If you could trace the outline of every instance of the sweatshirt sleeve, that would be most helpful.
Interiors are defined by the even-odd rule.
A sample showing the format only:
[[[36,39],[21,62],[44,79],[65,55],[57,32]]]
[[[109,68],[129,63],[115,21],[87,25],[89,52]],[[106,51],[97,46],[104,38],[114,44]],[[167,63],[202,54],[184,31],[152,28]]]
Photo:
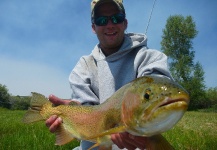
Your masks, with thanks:
[[[72,71],[69,77],[69,81],[72,92],[72,99],[74,99],[84,104],[88,103],[89,104],[99,104],[99,99],[97,95],[96,89],[94,89],[93,84],[90,83],[93,82],[91,71],[88,71],[91,69],[86,60],[85,57],[82,57],[78,62],[75,67]]]
[[[137,70],[137,77],[141,77],[141,76],[154,74],[155,75],[163,75],[169,77],[172,81],[173,79],[168,68],[167,56],[163,53],[159,51],[151,49],[143,49],[139,51],[136,58]]]

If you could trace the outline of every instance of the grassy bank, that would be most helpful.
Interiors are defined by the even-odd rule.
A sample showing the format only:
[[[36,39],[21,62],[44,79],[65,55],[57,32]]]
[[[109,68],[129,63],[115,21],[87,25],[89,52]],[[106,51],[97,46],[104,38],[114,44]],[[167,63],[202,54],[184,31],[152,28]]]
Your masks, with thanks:
[[[54,145],[55,141],[55,136],[49,132],[44,122],[40,122],[32,124],[27,125],[22,123],[21,121],[25,111],[14,111],[3,109],[0,108],[0,121],[1,119],[0,128],[0,149],[5,150],[57,150],[69,150],[78,145],[78,142],[72,142],[63,146],[56,146]]]
[[[15,150],[13,149],[20,150],[18,149],[27,150],[39,150],[43,149],[54,150],[69,150],[79,144],[79,143],[75,141],[63,146],[55,146],[54,144],[55,140],[55,136],[49,132],[47,128],[45,127],[44,122],[41,122],[29,125],[26,125],[21,122],[22,117],[26,111],[13,111],[0,108],[0,121],[1,119],[0,128],[0,149],[7,150]],[[163,134],[167,139],[174,147],[175,149],[180,150],[217,150],[217,113],[193,112],[187,112],[180,122],[171,130]]]
[[[163,134],[172,145],[178,150],[216,150],[217,148],[217,113],[193,112],[187,112],[180,122],[171,130]]]

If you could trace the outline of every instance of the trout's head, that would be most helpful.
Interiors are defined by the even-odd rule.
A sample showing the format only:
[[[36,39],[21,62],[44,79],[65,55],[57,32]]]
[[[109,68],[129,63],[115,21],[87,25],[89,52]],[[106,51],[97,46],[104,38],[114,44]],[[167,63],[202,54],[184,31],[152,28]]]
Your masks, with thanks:
[[[189,102],[189,96],[187,92],[180,86],[169,79],[165,77],[153,76],[146,76],[135,80],[132,83],[132,85],[129,91],[125,93],[125,97],[123,101],[122,109],[122,113],[123,121],[131,130],[130,132],[134,134],[143,135],[149,136],[161,133],[166,131],[173,127],[181,118],[187,109]]]

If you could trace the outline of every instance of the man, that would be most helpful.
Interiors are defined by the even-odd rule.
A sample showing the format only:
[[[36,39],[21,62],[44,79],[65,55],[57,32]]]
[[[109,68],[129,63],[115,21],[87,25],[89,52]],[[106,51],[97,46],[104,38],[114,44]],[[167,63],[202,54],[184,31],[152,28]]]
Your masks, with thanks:
[[[147,48],[147,40],[145,35],[131,33],[127,34],[123,33],[126,29],[128,24],[126,17],[125,10],[121,0],[92,0],[91,5],[91,10],[92,30],[97,36],[99,43],[95,47],[90,55],[81,57],[81,58],[71,73],[69,79],[72,91],[72,99],[76,101],[78,104],[87,105],[96,105],[102,103],[122,86],[136,78],[146,75],[154,74],[164,75],[172,79],[172,78],[167,68],[167,57],[161,52]],[[145,149],[145,145],[147,144],[147,140],[145,137],[133,136],[128,133],[112,134],[111,138],[114,144],[113,149],[121,149],[125,148],[130,149],[137,149],[135,148]],[[61,123],[61,119],[56,116],[51,116],[46,122],[46,124],[49,128],[51,132],[55,132],[58,127]],[[68,104],[71,100],[64,101],[52,95],[49,96],[50,101],[57,105],[60,104]],[[85,150],[91,147],[92,143],[82,140],[80,148]]]

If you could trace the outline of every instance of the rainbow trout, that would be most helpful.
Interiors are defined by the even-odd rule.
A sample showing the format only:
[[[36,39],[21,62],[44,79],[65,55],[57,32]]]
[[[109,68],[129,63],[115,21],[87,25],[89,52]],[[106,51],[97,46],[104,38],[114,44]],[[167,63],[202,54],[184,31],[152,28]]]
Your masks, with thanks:
[[[148,141],[147,149],[156,150],[164,150],[173,149],[169,142],[160,134],[172,128],[182,117],[187,109],[189,102],[189,95],[183,88],[166,77],[152,76],[145,76],[136,79],[122,87],[103,103],[99,105],[87,106],[78,105],[74,103],[71,105],[65,105],[53,106],[44,95],[36,93],[32,93],[31,105],[30,108],[25,115],[23,119],[24,124],[48,119],[52,115],[56,115],[62,118],[63,122],[59,129],[56,132],[56,145],[62,145],[67,143],[74,139],[83,140],[87,140],[96,143],[91,149],[97,146],[109,147],[113,144],[110,138],[111,134],[123,132],[127,132],[134,135],[148,137]]]

